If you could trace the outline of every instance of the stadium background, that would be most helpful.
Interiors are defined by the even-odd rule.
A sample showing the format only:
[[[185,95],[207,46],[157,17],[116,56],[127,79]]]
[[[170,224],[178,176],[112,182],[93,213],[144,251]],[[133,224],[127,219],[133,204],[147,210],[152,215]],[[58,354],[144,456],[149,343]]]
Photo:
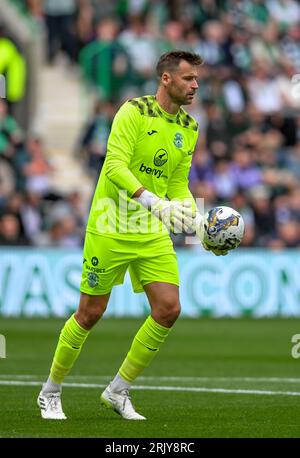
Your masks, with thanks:
[[[156,87],[155,63],[162,52],[172,49],[188,49],[201,53],[206,63],[201,69],[199,96],[189,110],[200,123],[200,135],[190,175],[190,186],[195,197],[204,197],[206,209],[221,203],[239,210],[245,219],[246,233],[241,248],[224,261],[202,252],[195,244],[185,245],[185,237],[177,236],[173,240],[179,252],[182,275],[188,275],[190,262],[199,255],[192,277],[198,280],[192,284],[194,304],[186,308],[187,315],[200,315],[210,310],[218,315],[230,313],[223,298],[237,298],[239,305],[230,307],[236,310],[265,314],[299,315],[300,287],[293,281],[300,265],[297,250],[300,245],[300,76],[300,4],[295,1],[168,1],[94,1],[90,0],[40,1],[7,0],[1,3],[0,73],[6,76],[7,107],[4,99],[0,100],[0,189],[1,299],[0,314],[46,313],[63,314],[66,308],[44,302],[46,284],[51,283],[56,296],[69,296],[76,308],[77,298],[62,286],[63,279],[51,280],[51,250],[41,251],[45,247],[69,249],[76,267],[64,273],[71,288],[76,289],[75,273],[80,269],[80,255],[91,195],[105,156],[105,147],[112,119],[119,105],[129,97],[154,92]],[[218,281],[219,277],[233,274],[242,258],[244,266],[236,282]],[[19,287],[14,292],[15,303],[23,302],[22,308],[8,306],[7,294],[12,290],[17,274]],[[16,250],[18,246],[27,246],[26,258],[33,270],[22,268],[24,252]],[[125,301],[119,293],[120,310],[114,308],[116,315],[126,313]],[[190,298],[182,291],[183,312]],[[132,296],[131,301],[142,304],[146,299]],[[56,248],[57,263],[61,254]]]
[[[21,389],[12,396],[5,379],[15,382],[24,374],[37,386],[47,373],[50,355],[62,321],[51,317],[66,317],[77,307],[83,237],[91,196],[105,157],[105,147],[113,117],[120,104],[129,97],[155,92],[155,63],[161,53],[173,49],[186,49],[201,53],[205,61],[201,71],[198,99],[188,109],[200,124],[200,135],[190,175],[190,186],[194,196],[204,198],[206,209],[221,203],[238,209],[245,219],[246,233],[241,247],[222,259],[203,251],[192,239],[187,246],[182,236],[173,237],[178,256],[182,281],[181,296],[183,315],[159,362],[153,366],[153,375],[177,375],[177,389],[183,375],[213,377],[205,383],[213,390],[220,386],[217,378],[223,378],[223,387],[236,389],[237,377],[245,376],[238,388],[298,392],[297,352],[291,357],[292,338],[299,330],[300,300],[299,272],[300,266],[300,2],[295,0],[240,1],[222,0],[1,0],[0,5],[0,73],[6,77],[6,98],[0,98],[0,330],[7,340],[7,360],[0,360],[3,371],[0,382],[3,396],[10,400],[10,412],[16,411],[23,401]],[[163,391],[152,436],[226,436],[298,436],[299,416],[293,409],[292,397],[275,398],[262,404],[251,396],[233,412],[234,394],[212,400],[213,422],[206,422],[209,406],[202,400],[187,406],[193,413],[186,425],[161,430],[159,420],[167,408],[165,402],[171,402],[175,419],[178,408]],[[113,374],[121,357],[114,343],[118,336],[127,347],[139,319],[150,311],[144,294],[134,295],[127,277],[124,285],[115,288],[103,328],[109,353],[104,358],[104,366],[95,368],[97,329],[94,339],[75,368],[74,377]],[[36,425],[26,431],[13,413],[6,425],[0,428],[0,436],[38,435]],[[40,428],[40,435],[100,435],[90,423],[82,431],[77,423],[64,430]],[[131,426],[125,433],[110,423],[103,435],[152,435],[146,429],[139,432]],[[206,428],[198,429],[199,419],[200,408]],[[247,423],[241,412],[250,413],[251,427]],[[260,420],[256,423],[255,408],[260,408]],[[268,424],[271,408],[274,425]],[[280,426],[274,419],[279,415],[282,419]],[[34,399],[36,389],[28,387]],[[43,321],[31,316],[49,317]],[[227,320],[228,316],[242,319]]]

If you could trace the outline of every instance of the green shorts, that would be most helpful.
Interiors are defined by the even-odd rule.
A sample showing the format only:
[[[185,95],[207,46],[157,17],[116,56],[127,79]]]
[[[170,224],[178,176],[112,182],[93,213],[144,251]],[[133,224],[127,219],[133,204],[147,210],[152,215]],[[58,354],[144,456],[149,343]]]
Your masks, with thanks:
[[[173,247],[173,244],[169,236],[162,237],[152,240],[145,241],[142,237],[134,241],[117,239],[87,232],[85,238],[83,257],[82,277],[81,278],[80,291],[92,295],[103,295],[109,293],[114,285],[123,284],[125,273],[129,269],[133,290],[137,293],[144,291],[143,286],[152,282],[164,282],[179,285],[179,274],[176,254]]]

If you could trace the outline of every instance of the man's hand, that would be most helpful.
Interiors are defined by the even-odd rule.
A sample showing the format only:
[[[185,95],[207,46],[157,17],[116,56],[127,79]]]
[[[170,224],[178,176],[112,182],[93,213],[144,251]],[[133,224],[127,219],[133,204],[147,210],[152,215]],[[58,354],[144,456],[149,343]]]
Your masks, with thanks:
[[[194,224],[195,212],[192,208],[191,202],[187,201],[182,202],[178,201],[168,201],[160,198],[154,194],[144,189],[141,194],[135,199],[140,203],[159,219],[160,219],[169,230],[176,234],[189,230]]]
[[[204,243],[206,242],[202,242],[202,245],[204,249],[211,252],[217,256],[223,256],[227,255],[229,250],[227,249],[220,249],[209,247]]]
[[[157,203],[153,205],[150,211],[164,223],[166,227],[170,230],[175,234],[184,232],[189,230],[193,225],[193,218],[195,217],[195,213],[192,208],[192,204],[189,202],[171,201],[167,201],[160,199]]]

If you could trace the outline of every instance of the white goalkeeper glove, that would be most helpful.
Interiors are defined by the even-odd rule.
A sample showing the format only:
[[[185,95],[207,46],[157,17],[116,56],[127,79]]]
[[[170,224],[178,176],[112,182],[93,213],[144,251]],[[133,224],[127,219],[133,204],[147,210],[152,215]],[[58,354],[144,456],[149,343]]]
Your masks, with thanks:
[[[154,194],[146,190],[145,190],[136,199],[142,206],[146,208],[159,219],[160,219],[169,230],[176,234],[190,229],[193,225],[195,216],[195,212],[192,208],[191,202],[187,201],[183,202],[177,201],[168,201],[160,198]]]
[[[197,236],[198,236],[204,249],[207,251],[210,251],[217,256],[223,255],[221,256],[223,256],[227,255],[229,250],[227,249],[219,249],[215,247],[211,247],[206,244],[204,240],[204,223],[203,216],[198,212],[197,211],[194,221],[194,226],[193,226]]]

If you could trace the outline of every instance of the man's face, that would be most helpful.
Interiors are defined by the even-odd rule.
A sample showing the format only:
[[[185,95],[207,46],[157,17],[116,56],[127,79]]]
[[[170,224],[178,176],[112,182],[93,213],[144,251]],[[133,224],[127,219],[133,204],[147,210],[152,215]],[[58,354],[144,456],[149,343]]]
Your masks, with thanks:
[[[165,72],[163,76],[163,83],[167,90],[169,96],[173,102],[179,105],[188,105],[193,102],[194,96],[198,88],[198,67],[194,66],[183,60],[182,60],[179,65],[178,69],[171,73]]]

